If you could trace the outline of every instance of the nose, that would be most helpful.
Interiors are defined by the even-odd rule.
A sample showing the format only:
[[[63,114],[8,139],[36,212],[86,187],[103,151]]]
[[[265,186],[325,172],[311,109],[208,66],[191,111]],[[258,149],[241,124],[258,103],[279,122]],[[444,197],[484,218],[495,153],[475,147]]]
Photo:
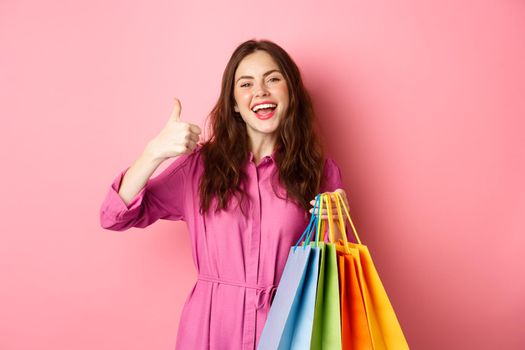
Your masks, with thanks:
[[[268,92],[267,88],[264,83],[265,82],[262,82],[253,86],[256,86],[256,90],[255,92],[256,96],[264,96],[268,94]]]

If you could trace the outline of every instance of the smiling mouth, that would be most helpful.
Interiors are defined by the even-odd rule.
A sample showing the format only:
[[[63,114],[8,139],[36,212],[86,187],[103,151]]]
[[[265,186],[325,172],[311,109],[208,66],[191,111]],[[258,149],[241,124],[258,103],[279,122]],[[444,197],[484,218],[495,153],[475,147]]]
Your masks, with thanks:
[[[268,109],[260,110],[255,113],[254,113],[258,119],[263,120],[269,119],[273,117],[275,113],[275,108],[270,109],[269,107]]]
[[[269,108],[265,108],[257,110],[255,113],[259,115],[265,115],[270,113],[276,109],[276,107],[271,107]]]
[[[271,103],[263,103],[256,106],[251,110],[259,117],[265,118],[264,117],[270,114],[277,108],[277,104]],[[259,107],[264,107],[262,108],[257,108]]]

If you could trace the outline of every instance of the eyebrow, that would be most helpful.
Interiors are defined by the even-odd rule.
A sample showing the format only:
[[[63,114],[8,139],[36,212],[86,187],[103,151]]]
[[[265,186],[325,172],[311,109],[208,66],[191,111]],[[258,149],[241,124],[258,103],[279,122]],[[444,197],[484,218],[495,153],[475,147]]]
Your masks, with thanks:
[[[267,71],[267,72],[263,74],[263,77],[265,77],[270,74],[274,72],[278,72],[282,74],[280,70],[276,69],[272,69],[274,70]],[[253,77],[251,76],[247,76],[245,75],[238,78],[235,83],[242,79],[253,79]]]

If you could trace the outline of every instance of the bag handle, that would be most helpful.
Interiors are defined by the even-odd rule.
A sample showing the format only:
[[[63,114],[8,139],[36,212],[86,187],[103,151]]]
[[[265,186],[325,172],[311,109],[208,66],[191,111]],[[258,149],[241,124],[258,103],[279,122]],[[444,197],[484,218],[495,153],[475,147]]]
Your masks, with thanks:
[[[333,228],[334,218],[332,214],[331,193],[326,191],[323,195],[324,202],[325,200],[327,204],[327,211],[328,213],[327,218],[329,229],[329,242],[336,244],[335,237]],[[337,195],[335,199],[336,208],[340,219],[338,221],[339,226],[343,240],[343,246],[347,254],[351,254],[344,225],[344,218],[341,210],[341,206],[339,202]]]
[[[361,241],[359,237],[356,229],[349,213],[349,210],[344,200],[339,192],[335,192],[336,198],[336,204],[338,207],[338,214],[342,217],[340,210],[341,203],[343,207],[347,217],[350,223],[357,241],[360,245],[362,245]],[[344,233],[344,237],[346,237],[346,231],[344,228]],[[343,225],[344,227],[344,222]]]
[[[335,241],[335,236],[334,234],[333,223],[332,206],[330,194],[329,192],[325,192],[324,194],[323,192],[322,198],[326,204],[327,208],[328,216],[327,220],[329,229],[327,233],[329,242],[334,243]]]
[[[325,220],[320,219],[320,214],[323,208],[323,203],[326,204],[328,215],[328,230],[327,234],[330,242],[335,242],[333,226],[334,221],[332,211],[331,192],[324,192],[316,195],[313,211],[308,225],[294,246],[294,251],[304,238],[304,241],[302,245],[304,249],[310,244],[314,227],[316,232],[314,241],[316,246],[318,247],[319,239],[326,229],[325,224]],[[350,223],[358,243],[362,244],[352,220],[346,203],[339,192],[333,192],[335,195],[335,202],[339,219],[339,226],[345,246],[346,248],[348,241],[345,224],[345,218],[347,217]],[[341,206],[344,210],[344,216],[341,208]]]
[[[337,211],[339,218],[338,222],[342,238],[343,238],[343,246],[347,254],[351,254],[347,238],[345,225],[344,224],[344,218],[342,213],[340,204],[337,195],[335,201]],[[328,207],[328,218],[329,225],[330,227],[332,222],[333,224],[334,218],[332,214],[331,195],[329,192],[325,197]],[[330,238],[330,242],[335,243],[335,237],[332,229]]]
[[[321,219],[320,214],[322,212],[324,200],[324,193],[320,195],[320,203],[319,210],[316,214],[317,218],[317,227],[315,239],[316,247],[318,246],[320,236],[325,232],[325,221]]]
[[[325,200],[325,193],[321,193],[316,196],[316,200],[312,216],[315,216],[315,223],[316,233],[314,241],[315,242],[315,246],[318,247],[319,243],[319,239],[321,236],[321,234],[325,232],[325,221],[320,219],[320,212],[322,212],[323,206],[323,204]],[[309,243],[311,238],[311,233],[310,233],[307,238]]]
[[[313,227],[317,227],[318,223],[318,215],[315,213],[319,211],[319,205],[321,197],[319,193],[315,198],[314,210],[311,216],[309,224],[303,232],[299,239],[294,246],[294,252],[297,247],[301,242],[304,238],[304,241],[302,245],[304,249],[305,249],[307,245],[309,245],[311,237],[311,232]]]
[[[324,241],[328,237],[329,242],[335,242],[335,236],[333,226],[332,204],[331,199],[330,192],[325,192],[317,195],[311,219],[309,225],[300,238],[296,245],[307,235],[305,241],[307,245],[311,240],[311,227],[312,225],[316,228],[316,233],[314,241],[317,247],[321,239]],[[328,214],[328,219],[320,219],[319,213],[322,212],[323,207],[326,203]],[[339,225],[340,229],[343,233],[343,239],[347,244],[346,232],[342,220],[339,220]],[[336,201],[339,217],[344,218],[340,208],[340,203]],[[322,238],[322,234],[326,232],[325,220],[328,222],[328,230],[326,233],[324,238]]]
[[[316,211],[317,226],[315,227],[317,228],[315,241],[317,245],[320,240],[322,236],[321,235],[326,232],[325,237],[321,239],[324,241],[328,237],[329,242],[335,242],[335,238],[333,226],[333,220],[331,199],[330,192],[325,192],[320,194],[320,206],[319,211]],[[323,220],[320,219],[319,212],[322,212],[324,202],[326,204],[328,215],[328,219]],[[328,231],[326,231],[325,224],[325,220],[328,222]],[[346,236],[342,236],[346,240]],[[343,230],[344,233],[344,227]]]

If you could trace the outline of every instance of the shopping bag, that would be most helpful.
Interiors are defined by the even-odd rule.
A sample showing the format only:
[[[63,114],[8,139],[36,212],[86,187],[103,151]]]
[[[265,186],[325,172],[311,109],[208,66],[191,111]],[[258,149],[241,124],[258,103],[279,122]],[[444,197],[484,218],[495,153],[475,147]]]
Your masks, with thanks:
[[[359,301],[351,300],[354,310],[345,302],[341,312],[343,321],[350,322],[350,326],[343,324],[344,329],[350,329],[350,339],[345,338],[346,349],[400,350],[409,349],[409,347],[388,296],[373,262],[368,247],[362,244],[351,218],[346,204],[339,193],[335,192],[336,206],[340,217],[348,218],[358,243],[352,243],[347,241],[345,225],[341,224],[340,228],[342,239],[338,241],[336,250],[344,257],[344,261],[353,261],[355,275],[351,275],[347,280],[346,275],[341,281],[348,290],[352,290],[358,296],[361,292],[371,343],[371,348],[363,324],[363,316]],[[329,221],[334,219],[329,210]],[[344,316],[345,312],[351,315]],[[340,211],[342,206],[344,212]],[[342,224],[344,220],[339,220]],[[351,324],[354,319],[354,325]]]
[[[317,217],[312,215],[310,222],[296,244],[291,248],[266,321],[257,348],[266,350],[275,349],[309,349],[313,323],[319,265],[320,249],[310,242],[312,230],[317,226]],[[316,197],[315,210],[319,202],[319,197]],[[300,241],[304,244],[299,245]]]
[[[316,301],[311,345],[311,349],[317,350],[324,349],[342,349],[340,309],[339,280],[337,263],[336,246],[333,242],[333,229],[329,221],[330,242],[319,242],[319,238],[324,231],[324,222],[318,218],[319,222],[315,243],[319,244],[320,252],[320,262]],[[322,211],[323,205],[328,199],[328,193],[322,193],[321,198],[320,212]]]
[[[337,259],[335,249],[335,245],[330,243],[320,242],[319,245],[321,252],[318,283],[312,337],[311,349],[342,349],[341,336],[339,294],[339,289],[337,263]]]
[[[359,349],[373,349],[372,340],[365,308],[364,299],[358,277],[358,269],[356,260],[359,260],[359,254],[358,249],[344,246],[340,242],[336,245],[337,263],[338,267],[341,325],[342,350]],[[329,227],[335,226],[332,211],[332,206],[330,197],[326,197]],[[344,225],[344,221],[340,219],[338,222],[339,229],[346,240],[346,233]],[[343,218],[342,211],[339,203],[335,201],[339,218]],[[329,228],[330,241],[334,241],[333,229]]]
[[[373,349],[371,337],[362,293],[357,275],[358,273],[356,259],[359,259],[359,253],[357,249],[353,248],[348,248],[352,251],[349,255],[339,244],[337,250],[340,286],[341,316],[342,350]]]

